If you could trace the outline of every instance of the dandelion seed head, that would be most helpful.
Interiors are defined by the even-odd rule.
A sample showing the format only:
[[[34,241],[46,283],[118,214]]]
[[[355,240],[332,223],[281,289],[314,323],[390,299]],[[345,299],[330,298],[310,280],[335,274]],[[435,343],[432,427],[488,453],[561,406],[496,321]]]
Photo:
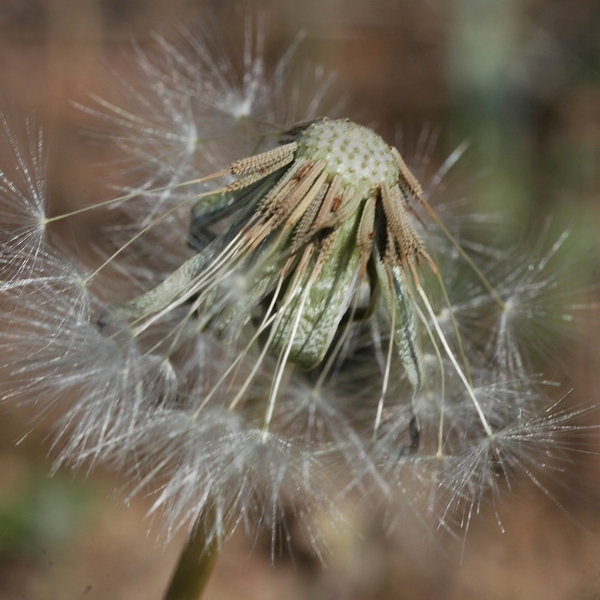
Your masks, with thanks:
[[[423,189],[396,150],[370,129],[346,119],[286,120],[295,111],[284,82],[295,47],[269,72],[265,66],[261,37],[247,36],[242,70],[235,71],[228,59],[186,33],[187,49],[183,51],[156,37],[157,55],[137,50],[138,83],[117,77],[121,90],[135,106],[129,110],[95,97],[96,108],[86,110],[113,128],[107,135],[125,154],[122,175],[143,175],[143,181],[123,186],[128,193],[106,203],[123,212],[128,221],[106,232],[114,251],[93,271],[53,250],[41,235],[31,244],[29,220],[8,219],[14,231],[10,271],[0,288],[11,309],[0,317],[7,331],[0,344],[11,356],[3,367],[17,385],[3,394],[4,401],[35,402],[44,411],[58,405],[62,411],[54,447],[56,466],[86,469],[100,464],[119,472],[128,498],[145,493],[153,499],[152,514],[161,515],[167,540],[178,530],[192,531],[208,514],[206,540],[225,540],[237,527],[283,533],[286,512],[296,514],[315,552],[319,553],[318,512],[336,519],[335,501],[385,499],[390,522],[406,506],[439,528],[465,527],[490,495],[493,502],[519,471],[546,493],[532,473],[568,449],[564,438],[574,432],[569,418],[538,412],[548,398],[528,370],[518,336],[526,323],[548,324],[552,306],[539,301],[558,289],[544,253],[521,259],[468,240],[457,222],[446,228],[429,204],[429,194],[444,190],[443,179],[465,149],[458,148]],[[5,203],[43,223],[43,197],[27,183],[22,194],[4,177]],[[322,79],[302,118],[324,113],[319,107],[327,79]],[[495,277],[495,266],[505,266],[507,272]]]

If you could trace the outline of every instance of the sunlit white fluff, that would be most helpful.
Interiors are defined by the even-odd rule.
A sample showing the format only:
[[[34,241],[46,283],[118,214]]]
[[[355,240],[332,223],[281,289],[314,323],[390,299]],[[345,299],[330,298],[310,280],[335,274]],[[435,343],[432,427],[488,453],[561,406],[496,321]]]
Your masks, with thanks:
[[[28,118],[20,127],[10,121],[6,111],[0,111],[0,140],[3,163],[0,169],[0,205],[2,229],[0,231],[0,267],[4,276],[16,270],[26,276],[27,271],[32,268],[43,249],[47,199],[45,173],[46,158],[43,151],[41,131],[34,119]]]

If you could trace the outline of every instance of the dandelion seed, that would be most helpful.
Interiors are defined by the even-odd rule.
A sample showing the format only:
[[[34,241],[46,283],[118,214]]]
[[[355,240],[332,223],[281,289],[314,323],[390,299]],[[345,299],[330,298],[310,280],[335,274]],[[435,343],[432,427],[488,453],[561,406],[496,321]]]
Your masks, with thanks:
[[[23,131],[15,131],[14,126],[10,125],[5,113],[0,111],[0,125],[4,142],[3,146],[8,152],[7,163],[0,172],[0,194],[3,226],[0,239],[0,248],[2,255],[0,262],[7,277],[15,267],[21,271],[23,276],[32,268],[43,249],[46,211],[45,162],[43,155],[41,133],[33,120],[29,119],[24,124]],[[18,255],[19,260],[9,260],[14,255]]]

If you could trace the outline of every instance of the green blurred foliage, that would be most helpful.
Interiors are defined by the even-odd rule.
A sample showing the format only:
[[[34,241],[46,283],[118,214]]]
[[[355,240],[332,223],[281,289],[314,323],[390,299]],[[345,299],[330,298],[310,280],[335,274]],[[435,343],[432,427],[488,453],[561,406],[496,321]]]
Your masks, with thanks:
[[[90,499],[91,489],[60,475],[50,477],[47,470],[38,465],[29,468],[22,482],[0,501],[0,556],[7,558],[21,558],[36,559],[42,553],[59,551],[70,543],[71,539],[89,516]]]

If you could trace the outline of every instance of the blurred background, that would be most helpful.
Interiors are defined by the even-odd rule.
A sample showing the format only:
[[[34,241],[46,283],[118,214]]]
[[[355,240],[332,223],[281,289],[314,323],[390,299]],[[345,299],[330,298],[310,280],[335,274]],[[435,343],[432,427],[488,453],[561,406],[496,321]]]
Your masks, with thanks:
[[[98,165],[109,161],[111,149],[91,144],[80,132],[86,118],[72,102],[89,103],[89,91],[108,100],[115,99],[106,68],[128,72],[127,52],[134,40],[143,48],[160,32],[177,43],[178,27],[214,28],[227,44],[241,51],[244,12],[264,15],[267,64],[272,64],[302,31],[301,59],[337,73],[331,96],[345,101],[344,115],[377,129],[388,141],[396,143],[423,178],[465,139],[470,145],[459,168],[471,209],[503,213],[506,236],[516,243],[547,224],[549,240],[568,227],[576,233],[567,242],[571,260],[588,264],[597,262],[600,252],[600,11],[598,0],[302,0],[250,2],[171,0],[0,0],[0,92],[15,123],[34,113],[44,132],[51,211],[57,213],[106,198],[108,190],[98,184]],[[474,520],[466,539],[446,545],[415,525],[387,536],[365,516],[356,516],[355,533],[330,532],[334,561],[324,568],[298,543],[294,561],[282,556],[272,567],[268,539],[253,544],[238,534],[225,546],[205,598],[379,600],[394,599],[600,599],[600,459],[592,454],[548,486],[565,510],[561,510],[532,485],[514,491],[499,508],[491,506]],[[144,515],[150,506],[142,497],[126,507],[114,493],[113,475],[96,471],[87,477],[62,471],[50,478],[49,430],[40,425],[23,438],[30,428],[27,411],[3,411],[0,423],[0,599],[55,600],[136,600],[160,598],[184,540],[178,538],[165,549],[155,544],[157,529]],[[574,388],[570,401],[575,403],[600,397],[600,349],[591,338],[560,356]],[[82,231],[92,235],[97,222],[81,222]],[[597,320],[589,328],[598,336]]]

